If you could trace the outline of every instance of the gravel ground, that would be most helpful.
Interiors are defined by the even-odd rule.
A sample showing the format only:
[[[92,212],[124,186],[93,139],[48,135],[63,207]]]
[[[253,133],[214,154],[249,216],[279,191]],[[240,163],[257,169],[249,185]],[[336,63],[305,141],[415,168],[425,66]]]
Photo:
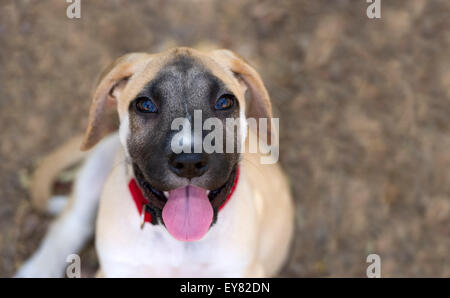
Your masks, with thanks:
[[[450,276],[450,50],[450,2],[446,0],[414,0],[382,1],[382,19],[366,18],[366,0],[229,1],[82,1],[82,19],[70,20],[65,16],[66,0],[24,1],[0,0],[0,123],[1,131],[0,154],[0,276],[11,276],[22,262],[36,249],[51,219],[32,210],[27,189],[27,178],[37,161],[70,137],[83,131],[87,124],[87,113],[95,81],[102,69],[117,57],[131,51],[158,51],[177,45],[195,46],[211,43],[234,50],[249,60],[260,72],[267,86],[280,121],[281,145],[280,160],[290,179],[296,202],[296,235],[291,257],[281,276],[297,277],[326,276],[365,276],[367,254],[378,253],[382,262],[382,277]],[[98,265],[92,243],[83,254],[83,276],[90,276]]]

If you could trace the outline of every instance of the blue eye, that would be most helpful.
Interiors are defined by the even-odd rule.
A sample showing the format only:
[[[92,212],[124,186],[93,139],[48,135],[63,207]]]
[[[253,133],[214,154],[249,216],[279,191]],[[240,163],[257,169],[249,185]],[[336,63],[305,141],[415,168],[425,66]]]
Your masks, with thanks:
[[[233,106],[235,99],[235,97],[234,96],[230,94],[225,94],[227,95],[223,95],[216,101],[215,105],[215,109],[218,110],[225,110],[229,109]]]
[[[149,98],[145,97],[141,97],[136,100],[136,107],[139,112],[144,113],[155,113],[159,110],[158,109],[155,103]]]

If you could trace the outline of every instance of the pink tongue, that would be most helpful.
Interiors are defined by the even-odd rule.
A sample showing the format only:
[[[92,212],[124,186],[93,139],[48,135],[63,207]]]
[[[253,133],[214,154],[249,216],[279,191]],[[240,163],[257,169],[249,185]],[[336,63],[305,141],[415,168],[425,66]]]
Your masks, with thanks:
[[[209,201],[206,190],[190,185],[189,186],[170,191],[168,199],[162,211],[162,215],[166,228],[173,237],[181,241],[195,241],[201,239],[208,231],[213,218],[213,209]]]

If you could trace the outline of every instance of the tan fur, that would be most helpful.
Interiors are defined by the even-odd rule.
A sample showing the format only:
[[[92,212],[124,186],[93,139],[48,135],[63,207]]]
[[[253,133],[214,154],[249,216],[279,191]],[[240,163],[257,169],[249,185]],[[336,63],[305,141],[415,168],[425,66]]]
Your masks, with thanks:
[[[273,276],[278,272],[286,257],[292,236],[294,210],[287,180],[278,164],[261,165],[260,154],[244,153],[240,164],[241,176],[232,199],[220,213],[216,224],[203,239],[193,244],[191,250],[186,250],[186,243],[179,242],[170,236],[163,226],[147,226],[141,230],[135,206],[126,184],[133,177],[129,164],[122,162],[126,157],[126,148],[122,148],[116,157],[111,172],[104,185],[99,205],[96,232],[96,245],[101,267],[97,276],[137,276],[146,277],[183,276],[228,277],[232,276],[249,277],[260,277]],[[227,50],[218,50],[203,52],[188,48],[175,48],[159,54],[136,53],[126,55],[120,58],[104,72],[95,93],[90,111],[89,125],[83,140],[82,148],[86,150],[92,147],[106,134],[112,131],[111,118],[114,111],[118,113],[120,120],[126,119],[130,102],[170,59],[179,54],[189,55],[199,60],[216,76],[221,79],[236,96],[242,109],[246,111],[248,117],[272,117],[272,111],[269,96],[258,73],[234,53]],[[36,172],[32,188],[34,200],[41,208],[49,194],[49,185],[56,172],[67,165],[65,158],[71,156],[75,159],[83,155],[73,150],[74,144],[82,141],[78,137],[46,159],[47,170],[41,169]],[[251,99],[250,106],[246,108],[245,91],[250,91]],[[114,151],[107,146],[108,153]],[[70,150],[72,155],[66,155]]]
[[[221,49],[219,50],[215,50],[211,52],[211,56],[220,64],[226,68],[230,69],[246,86],[250,92],[251,100],[248,107],[246,107],[246,114],[247,118],[265,118],[272,119],[272,107],[269,95],[260,76],[255,69],[245,62],[245,60],[236,54],[228,50]],[[266,139],[268,144],[271,144],[271,129],[272,123],[268,122],[267,133]]]
[[[293,227],[294,207],[289,189],[289,182],[278,164],[271,164],[261,165],[259,161],[261,155],[257,154],[244,154],[242,163],[246,169],[245,174],[248,178],[250,186],[258,195],[260,201],[256,205],[261,207],[258,211],[259,226],[258,227],[260,233],[259,246],[259,257],[254,261],[263,265],[266,276],[275,276],[286,258],[289,250],[290,241],[293,234]],[[253,277],[250,273],[247,277]]]
[[[116,115],[117,98],[120,94],[120,89],[124,88],[126,84],[121,84],[137,71],[139,67],[143,65],[149,59],[151,55],[143,53],[132,53],[121,57],[105,70],[101,76],[99,82],[93,97],[93,102],[91,106],[89,119],[89,125],[82,144],[81,150],[88,150],[98,142],[102,138],[118,128],[114,124],[114,120]]]
[[[247,117],[262,118],[272,118],[272,110],[269,96],[260,77],[256,71],[236,55],[227,50],[216,50],[208,52],[203,52],[190,48],[180,47],[158,54],[132,53],[119,58],[109,68],[109,73],[104,74],[95,92],[90,112],[89,124],[82,147],[83,150],[89,149],[99,141],[101,137],[111,132],[110,118],[104,116],[111,113],[111,109],[106,109],[108,101],[117,103],[117,109],[120,116],[126,113],[130,102],[135,96],[159,71],[168,61],[177,55],[183,54],[197,58],[216,76],[226,83],[237,96],[241,107],[246,108],[245,95],[245,90],[240,82],[241,79],[250,91],[252,100],[247,110]],[[126,84],[122,85],[119,95],[123,93],[119,102],[113,94],[116,86],[126,78]],[[268,132],[270,135],[270,124]]]
[[[47,202],[51,195],[53,183],[59,173],[66,168],[80,161],[85,157],[87,153],[80,151],[80,145],[83,139],[83,134],[72,138],[63,145],[51,153],[43,159],[35,170],[31,178],[30,194],[33,207],[42,212],[46,212],[47,208]]]

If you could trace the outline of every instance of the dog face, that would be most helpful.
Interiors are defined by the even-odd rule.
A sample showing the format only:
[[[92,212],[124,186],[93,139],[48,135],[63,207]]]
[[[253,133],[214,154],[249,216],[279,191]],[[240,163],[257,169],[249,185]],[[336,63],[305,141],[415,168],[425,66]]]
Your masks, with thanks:
[[[270,103],[265,88],[256,72],[231,52],[225,50],[203,53],[187,48],[177,48],[157,55],[139,54],[131,54],[121,58],[107,71],[101,80],[96,92],[91,110],[91,122],[87,132],[83,147],[88,148],[97,142],[100,137],[110,131],[113,126],[104,115],[110,115],[109,106],[116,106],[120,121],[120,137],[135,176],[148,201],[154,216],[162,222],[174,237],[183,241],[194,241],[203,237],[217,218],[218,209],[225,200],[233,185],[239,160],[238,144],[243,145],[246,136],[245,113],[246,108],[245,93],[247,89],[251,92],[253,112],[258,117],[270,117]],[[210,130],[202,129],[207,119],[214,119],[219,122],[223,138],[220,152],[204,152],[202,145]],[[178,119],[187,125],[188,129],[182,133],[174,128],[173,124]],[[180,143],[190,152],[174,152],[173,144]],[[227,128],[227,119],[239,124],[238,130]],[[225,146],[228,138],[232,138],[233,150],[227,153]],[[200,130],[193,131],[196,125],[200,125]],[[195,149],[196,145],[200,146],[200,151]]]
[[[188,126],[194,129],[194,111],[201,112],[202,119],[196,119],[202,127],[205,120],[213,117],[220,120],[223,124],[223,135],[226,136],[226,118],[239,119],[240,111],[239,102],[231,87],[212,73],[195,58],[182,54],[176,56],[159,70],[153,79],[148,82],[130,102],[128,106],[128,115],[129,127],[126,139],[126,144],[131,160],[152,187],[160,192],[173,190],[191,184],[209,190],[216,190],[225,184],[239,160],[239,153],[235,149],[233,153],[194,153],[194,141],[202,142],[209,131],[203,130],[201,139],[195,140],[194,132],[188,138],[191,153],[175,153],[171,147],[173,138],[179,133],[171,128],[175,119],[183,119],[188,122]],[[240,135],[234,134],[233,144],[240,142]]]

